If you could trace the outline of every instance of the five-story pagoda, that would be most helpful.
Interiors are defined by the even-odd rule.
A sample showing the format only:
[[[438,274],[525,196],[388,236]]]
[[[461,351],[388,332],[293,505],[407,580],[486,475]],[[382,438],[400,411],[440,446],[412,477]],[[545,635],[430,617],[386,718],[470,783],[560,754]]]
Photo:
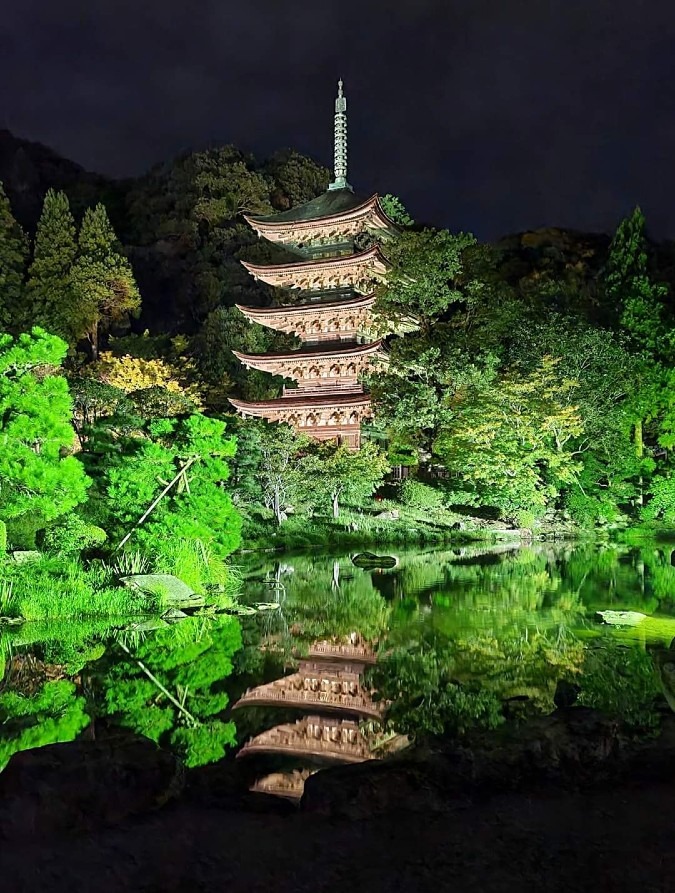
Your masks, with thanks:
[[[251,321],[288,334],[295,334],[302,341],[299,349],[281,354],[251,355],[233,352],[244,365],[296,381],[296,387],[284,387],[280,398],[257,402],[229,401],[244,416],[263,417],[271,421],[286,423],[318,440],[335,440],[357,450],[360,445],[361,420],[370,417],[370,399],[359,379],[363,371],[381,351],[381,341],[372,339],[370,322],[376,283],[387,273],[388,265],[378,243],[397,234],[395,225],[385,213],[376,194],[368,198],[357,198],[347,180],[347,140],[346,101],[340,80],[335,108],[334,180],[323,195],[300,206],[270,216],[244,216],[259,235],[287,249],[295,258],[289,263],[265,266],[243,263],[247,270],[257,279],[274,286],[297,290],[299,302],[262,308],[236,306]]]

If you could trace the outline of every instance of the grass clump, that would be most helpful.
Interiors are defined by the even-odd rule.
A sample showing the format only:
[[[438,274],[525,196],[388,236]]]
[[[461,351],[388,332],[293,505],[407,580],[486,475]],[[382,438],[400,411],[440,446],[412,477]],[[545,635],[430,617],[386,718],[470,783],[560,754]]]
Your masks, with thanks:
[[[7,561],[0,566],[0,578],[2,614],[10,618],[21,618],[27,621],[67,619],[80,619],[90,617],[122,617],[131,615],[152,613],[159,606],[156,602],[126,588],[115,587],[105,569],[95,564],[88,570],[77,558],[42,556],[34,561],[21,564]]]

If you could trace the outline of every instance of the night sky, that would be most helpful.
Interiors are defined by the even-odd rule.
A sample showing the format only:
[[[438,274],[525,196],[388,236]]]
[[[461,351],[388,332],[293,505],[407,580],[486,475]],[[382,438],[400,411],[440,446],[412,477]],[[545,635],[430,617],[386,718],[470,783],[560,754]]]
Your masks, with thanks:
[[[395,192],[419,221],[472,231],[481,239],[548,225],[607,231],[637,202],[644,208],[650,230],[657,237],[675,237],[675,3],[671,0],[566,0],[332,0],[5,0],[0,19],[0,123],[21,137],[41,141],[91,170],[117,176],[136,174],[182,150],[232,142],[261,156],[288,145],[332,165],[332,117],[336,78],[343,76],[348,103],[350,148],[349,179],[358,192]]]

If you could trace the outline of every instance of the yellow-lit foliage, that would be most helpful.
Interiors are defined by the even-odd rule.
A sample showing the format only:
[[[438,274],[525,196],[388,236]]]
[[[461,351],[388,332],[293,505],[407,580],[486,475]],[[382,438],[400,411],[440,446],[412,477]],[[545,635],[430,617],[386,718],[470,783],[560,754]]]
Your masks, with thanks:
[[[162,358],[141,358],[128,355],[115,356],[111,351],[101,353],[99,360],[88,367],[87,372],[93,377],[108,384],[119,388],[127,393],[154,387],[161,387],[173,393],[182,395],[192,400],[199,409],[202,403],[202,395],[198,386],[186,380],[191,370],[189,361],[182,362],[180,366]]]

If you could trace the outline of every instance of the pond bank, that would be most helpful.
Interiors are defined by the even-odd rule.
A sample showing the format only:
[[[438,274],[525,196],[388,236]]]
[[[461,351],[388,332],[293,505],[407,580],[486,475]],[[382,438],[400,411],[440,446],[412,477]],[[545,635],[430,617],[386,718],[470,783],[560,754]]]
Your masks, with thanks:
[[[12,890],[131,891],[253,890],[300,891],[337,890],[352,886],[355,877],[371,891],[456,889],[464,891],[543,889],[548,891],[669,889],[675,867],[671,813],[675,781],[675,717],[666,717],[659,739],[632,742],[616,723],[591,711],[572,708],[532,722],[520,735],[493,738],[475,746],[326,771],[312,777],[299,810],[263,795],[244,795],[228,761],[184,775],[175,759],[145,743],[74,742],[19,755],[0,779],[3,809],[2,837],[11,843],[0,848],[0,871]],[[41,827],[15,831],[39,804],[42,809]],[[73,823],[73,808],[86,824]],[[48,812],[53,817],[51,830],[44,822]]]

